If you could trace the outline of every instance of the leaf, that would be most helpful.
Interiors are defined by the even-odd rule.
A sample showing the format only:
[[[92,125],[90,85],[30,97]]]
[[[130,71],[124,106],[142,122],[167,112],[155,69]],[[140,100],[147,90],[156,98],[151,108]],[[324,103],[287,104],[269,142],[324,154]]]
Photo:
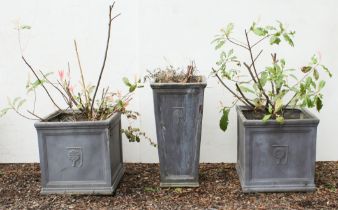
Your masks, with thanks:
[[[307,106],[307,107],[311,108],[314,107],[314,102],[309,98],[311,97],[307,96],[305,98],[305,102]]]
[[[175,188],[175,192],[178,193],[182,193],[182,188]]]
[[[15,106],[16,102],[20,100],[22,98],[19,97],[17,97],[13,100],[12,105]]]
[[[326,71],[328,73],[329,77],[332,77],[332,73],[330,72],[326,66],[322,65],[321,66],[325,72]]]
[[[312,65],[313,64],[317,64],[318,63],[318,59],[317,59],[316,55],[313,55],[311,58]]]
[[[267,122],[271,117],[273,115],[269,114],[267,115],[265,115],[262,119],[263,122]]]
[[[314,68],[313,75],[316,81],[317,80],[319,79],[319,74],[316,68],[315,70]]]
[[[12,109],[13,108],[7,107],[9,108],[5,108],[1,110],[0,111],[0,117],[3,117],[8,111]]]
[[[233,30],[234,28],[234,24],[233,23],[229,23],[226,28],[224,32],[225,36],[228,37]]]
[[[264,36],[268,34],[268,31],[266,29],[259,27],[252,27],[251,29],[256,35],[260,36]]]
[[[131,85],[131,83],[130,83],[128,78],[127,77],[123,77],[123,79],[122,79],[125,85],[127,85],[129,88]]]
[[[231,48],[228,52],[228,57],[231,57],[232,53],[233,55],[234,50],[232,49]],[[236,57],[235,58],[236,60]]]
[[[283,107],[283,102],[281,98],[278,98],[275,103],[275,108],[274,113],[278,113]]]
[[[301,68],[301,71],[304,73],[310,72],[309,71],[313,68],[310,66],[305,66]]]
[[[315,99],[316,104],[316,108],[319,113],[321,109],[322,109],[323,105],[322,101],[320,97],[316,97],[316,101]]]
[[[134,92],[136,90],[137,86],[138,85],[130,85],[129,90],[129,92]]]
[[[286,41],[287,41],[290,46],[294,47],[294,44],[292,40],[288,34],[286,33],[284,33],[283,36],[285,40]]]
[[[279,124],[283,124],[284,122],[284,117],[282,116],[278,116],[276,119],[276,120]]]
[[[20,100],[16,107],[16,109],[19,109],[26,101],[26,99],[21,99],[23,100]]]
[[[27,29],[27,30],[31,29],[31,26],[27,25],[22,25],[18,28],[23,30]]]
[[[263,86],[261,87],[264,87],[268,79],[268,72],[265,71],[261,73],[261,76],[259,80],[261,85]]]
[[[289,74],[289,76],[290,76],[297,81],[298,81],[298,78],[293,74]]]
[[[145,187],[144,190],[146,192],[156,192],[156,189],[155,189],[151,187]]]
[[[251,89],[247,87],[243,86],[239,86],[241,91],[244,92],[249,92],[254,94],[255,92]]]
[[[223,40],[219,41],[215,47],[215,50],[217,50],[223,46],[225,42],[226,41]]]
[[[284,68],[286,63],[284,59],[280,59],[280,61],[282,68]]]
[[[277,30],[275,27],[271,26],[266,26],[266,28],[265,26],[266,30]]]
[[[272,113],[272,107],[269,103],[269,105],[268,109],[269,113]]]
[[[271,35],[270,42],[271,45],[276,44],[278,45],[281,41],[279,37],[274,35],[272,37]]]
[[[322,79],[319,83],[318,88],[318,90],[320,90],[325,86],[326,82],[323,80]]]
[[[220,128],[222,131],[226,131],[228,126],[228,119],[229,121],[228,117],[230,109],[224,108],[223,111],[223,113],[219,123]]]

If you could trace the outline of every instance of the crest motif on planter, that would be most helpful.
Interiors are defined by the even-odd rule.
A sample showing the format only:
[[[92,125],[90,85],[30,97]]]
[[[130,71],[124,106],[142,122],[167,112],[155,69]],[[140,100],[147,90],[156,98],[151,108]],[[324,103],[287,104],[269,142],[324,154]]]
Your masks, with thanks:
[[[278,165],[283,165],[287,164],[288,160],[288,145],[272,145],[272,155],[275,159],[275,163]]]
[[[66,148],[67,152],[67,156],[68,158],[71,162],[72,167],[74,167],[78,168],[82,167],[83,163],[83,155],[82,148],[80,147],[68,147]]]

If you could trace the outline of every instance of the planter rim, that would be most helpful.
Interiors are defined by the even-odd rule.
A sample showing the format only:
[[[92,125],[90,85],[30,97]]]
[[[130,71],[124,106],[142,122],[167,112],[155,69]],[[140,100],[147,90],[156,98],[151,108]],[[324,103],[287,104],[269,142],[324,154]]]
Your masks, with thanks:
[[[93,126],[97,127],[104,126],[108,126],[114,121],[119,118],[120,118],[121,114],[120,112],[117,112],[112,115],[112,116],[105,120],[93,121],[84,121],[64,122],[55,122],[41,121],[41,120],[34,123],[35,128],[44,128],[63,127],[93,127]],[[56,111],[44,118],[43,119],[47,120],[57,116],[60,114],[65,113],[74,113],[70,110],[66,110],[62,111]]]
[[[172,82],[168,83],[159,83],[152,81],[151,81],[150,85],[152,89],[172,88],[192,88],[196,87],[200,88],[201,87],[205,88],[207,86],[206,77],[202,75],[200,76],[202,79],[202,81],[201,82],[187,83],[176,83]]]
[[[313,114],[307,109],[302,109],[296,108],[293,110],[298,110],[302,112],[306,117],[307,118],[301,119],[285,119],[283,124],[282,125],[277,122],[274,120],[269,120],[266,122],[261,121],[263,120],[256,120],[248,119],[244,116],[243,111],[248,110],[253,110],[249,107],[245,106],[237,105],[236,110],[240,119],[243,123],[245,125],[259,126],[276,125],[280,126],[287,125],[296,125],[313,124],[318,125],[318,124],[320,120]]]

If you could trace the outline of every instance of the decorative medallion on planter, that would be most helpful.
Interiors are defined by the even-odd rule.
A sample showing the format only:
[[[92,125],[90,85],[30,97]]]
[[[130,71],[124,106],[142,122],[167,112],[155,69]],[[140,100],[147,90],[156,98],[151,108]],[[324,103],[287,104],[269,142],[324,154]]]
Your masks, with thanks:
[[[300,119],[286,119],[283,125],[271,120],[265,123],[260,120],[250,120],[246,118],[244,113],[245,107],[237,107],[238,127],[237,172],[239,176],[242,188],[244,192],[265,192],[269,191],[273,192],[292,191],[311,191],[315,190],[314,176],[315,172],[316,148],[316,137],[317,127],[319,120],[306,110],[295,110],[299,113]]]
[[[60,122],[48,122],[48,120],[58,115],[58,112],[47,119],[47,122],[39,122],[35,123],[38,135],[40,162],[42,177],[42,194],[55,193],[92,194],[112,194],[116,188],[124,172],[122,153],[122,146],[120,128],[120,114],[115,114],[107,120],[99,121]]]
[[[151,83],[153,91],[156,125],[159,158],[160,162],[160,187],[199,187],[198,174],[200,147],[203,106],[204,89],[206,86],[205,77],[202,82],[190,83]]]

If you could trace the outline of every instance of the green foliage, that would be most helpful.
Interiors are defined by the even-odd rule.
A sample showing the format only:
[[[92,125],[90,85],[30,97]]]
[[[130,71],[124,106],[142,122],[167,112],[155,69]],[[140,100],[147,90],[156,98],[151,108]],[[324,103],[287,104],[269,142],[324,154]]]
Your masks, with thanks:
[[[223,109],[222,110],[222,116],[220,120],[219,125],[222,131],[223,129],[223,131],[227,130],[229,119],[229,113],[230,109],[226,108],[225,108]]]
[[[292,108],[316,108],[319,112],[323,106],[323,96],[321,92],[325,85],[324,76],[332,77],[332,74],[327,67],[322,64],[320,57],[314,55],[310,58],[310,62],[299,69],[288,68],[285,59],[277,57],[276,53],[270,51],[272,63],[263,68],[257,65],[257,61],[263,51],[252,50],[265,41],[272,46],[284,43],[294,48],[294,39],[295,32],[286,28],[283,23],[277,21],[277,24],[273,25],[261,26],[254,22],[245,33],[246,40],[235,39],[231,35],[234,28],[234,24],[229,24],[226,29],[222,29],[220,34],[216,35],[212,43],[220,55],[215,67],[212,69],[212,73],[220,82],[235,98],[232,106],[239,102],[249,107],[253,110],[265,113],[262,118],[265,123],[269,120],[274,120],[282,125],[285,120],[284,113],[287,107]],[[248,52],[249,57],[249,61],[240,60],[235,54],[235,50],[229,45],[233,45]],[[224,131],[227,129],[229,108],[225,107],[222,111],[222,115],[220,121],[220,128]]]

